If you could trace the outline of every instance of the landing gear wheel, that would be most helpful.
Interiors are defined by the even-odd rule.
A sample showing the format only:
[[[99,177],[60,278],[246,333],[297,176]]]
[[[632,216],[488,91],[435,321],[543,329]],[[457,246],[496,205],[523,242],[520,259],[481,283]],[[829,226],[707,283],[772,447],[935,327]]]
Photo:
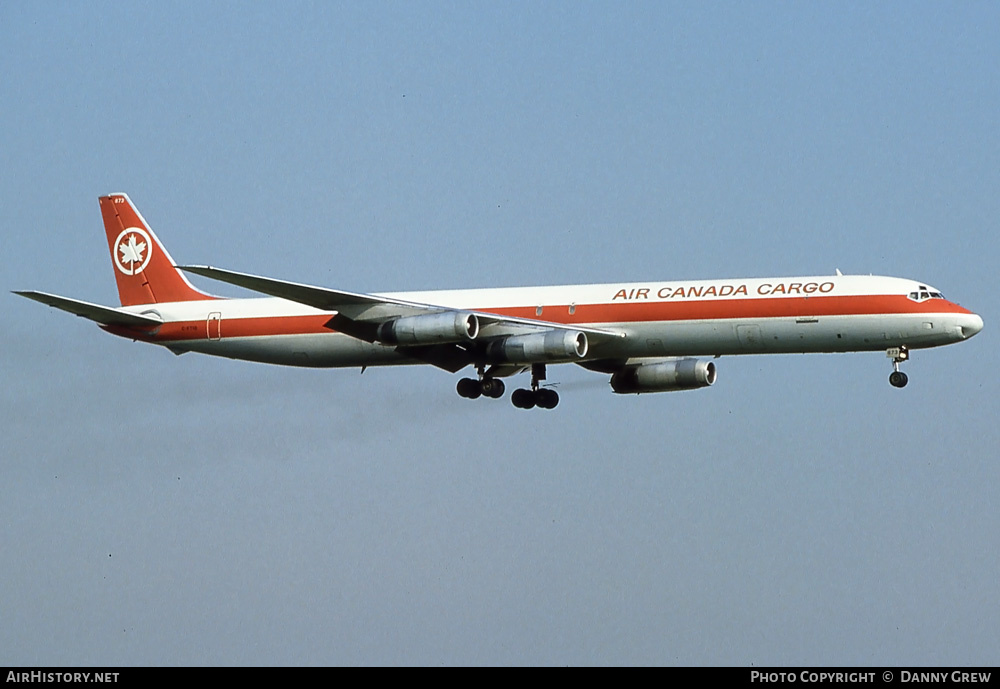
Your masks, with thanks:
[[[464,398],[471,399],[475,399],[479,397],[483,394],[483,387],[478,380],[467,378],[463,378],[458,383],[456,388],[459,395]]]
[[[536,391],[535,393],[537,406],[544,409],[552,409],[556,407],[559,401],[558,393],[552,389],[544,388]]]
[[[545,364],[533,364],[531,370],[532,376],[531,389],[516,389],[511,396],[511,402],[515,407],[523,409],[530,409],[536,406],[543,409],[552,409],[556,407],[559,401],[559,395],[555,390],[540,387],[540,382],[545,380],[546,373]]]
[[[525,389],[516,389],[511,396],[511,402],[515,407],[523,409],[532,409],[536,404],[536,397],[533,391]]]
[[[896,348],[891,348],[886,351],[886,354],[892,361],[894,371],[889,375],[889,381],[892,386],[898,388],[902,388],[906,386],[908,381],[907,375],[899,370],[899,365],[909,359],[909,349],[904,345]]]
[[[493,399],[498,399],[503,396],[505,389],[505,384],[501,380],[494,378],[484,378],[480,384],[483,395]]]

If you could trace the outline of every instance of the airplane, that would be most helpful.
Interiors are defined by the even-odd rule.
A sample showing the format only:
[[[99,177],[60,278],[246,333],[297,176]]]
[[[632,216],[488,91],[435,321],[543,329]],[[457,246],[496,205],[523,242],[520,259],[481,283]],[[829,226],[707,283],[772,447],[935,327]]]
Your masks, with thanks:
[[[925,283],[902,278],[837,274],[832,276],[730,279],[363,294],[285,281],[206,266],[178,266],[126,194],[114,193],[99,199],[121,305],[110,307],[37,291],[14,293],[96,322],[103,330],[125,338],[164,346],[175,354],[195,352],[243,360],[304,367],[361,367],[428,363],[453,374],[471,365],[477,376],[459,379],[456,392],[463,398],[501,398],[505,391],[504,378],[530,371],[530,385],[510,394],[514,407],[552,409],[560,402],[557,391],[544,384],[547,365],[569,363],[610,376],[611,391],[621,394],[691,390],[714,385],[718,373],[713,359],[726,355],[884,351],[893,364],[889,384],[902,389],[909,380],[900,367],[912,351],[964,341],[981,331],[984,320]],[[184,273],[203,276],[268,295],[254,298],[223,298],[198,290]]]

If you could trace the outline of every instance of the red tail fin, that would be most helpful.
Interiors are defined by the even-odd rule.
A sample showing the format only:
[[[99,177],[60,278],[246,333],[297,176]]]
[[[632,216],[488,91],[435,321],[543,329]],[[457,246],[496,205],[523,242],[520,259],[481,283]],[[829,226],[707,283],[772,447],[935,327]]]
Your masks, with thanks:
[[[173,260],[126,194],[112,194],[99,199],[121,302],[123,306],[157,303],[211,299],[215,298],[194,288],[184,275],[175,268]]]

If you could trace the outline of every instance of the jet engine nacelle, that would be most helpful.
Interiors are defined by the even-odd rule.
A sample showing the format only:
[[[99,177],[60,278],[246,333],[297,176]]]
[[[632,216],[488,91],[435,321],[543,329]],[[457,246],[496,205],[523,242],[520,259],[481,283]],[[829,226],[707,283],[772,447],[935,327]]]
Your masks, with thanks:
[[[570,362],[579,360],[585,357],[588,351],[588,340],[585,333],[577,331],[554,330],[545,332],[511,336],[491,342],[486,350],[490,360],[507,363],[523,363]]]
[[[442,312],[430,314],[404,317],[380,324],[377,330],[377,340],[383,343],[397,345],[420,345],[461,342],[474,340],[479,335],[479,321],[475,314],[458,312]]]
[[[716,381],[716,368],[713,362],[688,358],[671,361],[631,366],[622,369],[614,374],[611,379],[611,385],[615,393],[641,393],[686,390],[710,386]]]

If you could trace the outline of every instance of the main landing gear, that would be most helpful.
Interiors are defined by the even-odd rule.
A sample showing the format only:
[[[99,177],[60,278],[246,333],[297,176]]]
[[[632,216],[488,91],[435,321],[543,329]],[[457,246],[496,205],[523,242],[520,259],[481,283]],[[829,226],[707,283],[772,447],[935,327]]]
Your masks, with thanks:
[[[511,401],[516,408],[529,409],[537,407],[544,409],[552,409],[556,407],[559,401],[559,397],[555,390],[540,387],[540,381],[545,380],[546,374],[545,364],[533,364],[531,368],[532,376],[531,389],[519,389],[514,391],[511,396]],[[502,380],[492,377],[485,372],[483,367],[478,368],[479,379],[469,378],[462,378],[457,385],[457,392],[461,397],[469,399],[476,399],[482,396],[495,399],[502,397],[505,391],[505,386]]]
[[[543,409],[552,409],[556,407],[559,401],[558,393],[550,388],[540,388],[539,383],[546,378],[545,364],[532,364],[532,373],[531,389],[519,389],[514,391],[511,396],[511,402],[515,407],[523,409],[530,409],[536,406]]]
[[[497,399],[503,396],[505,389],[503,381],[498,379],[481,375],[480,379],[464,378],[457,383],[457,392],[462,398],[474,399],[484,396],[490,398]]]
[[[902,388],[906,386],[908,382],[908,378],[906,374],[899,370],[899,364],[905,361],[909,358],[908,348],[905,345],[897,348],[891,348],[886,351],[886,356],[892,359],[894,369],[889,378],[889,382],[893,387]]]

